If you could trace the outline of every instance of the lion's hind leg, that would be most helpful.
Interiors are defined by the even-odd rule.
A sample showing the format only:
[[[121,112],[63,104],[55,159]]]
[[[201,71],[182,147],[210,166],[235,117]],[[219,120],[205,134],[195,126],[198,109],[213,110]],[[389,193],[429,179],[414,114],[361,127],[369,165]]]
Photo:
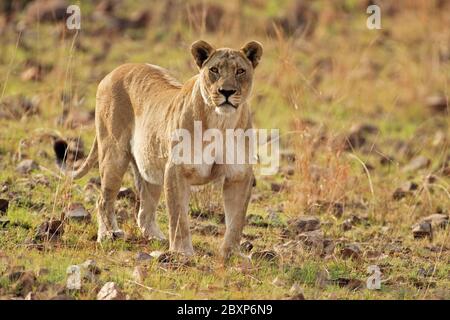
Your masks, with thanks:
[[[105,150],[100,150],[100,161],[99,165],[101,181],[101,193],[98,202],[98,224],[99,224],[97,241],[101,241],[107,238],[109,239],[122,238],[124,237],[124,233],[118,226],[114,208],[114,204],[121,186],[123,177],[128,167],[129,161],[129,155],[124,152],[121,155],[116,148],[109,148]]]

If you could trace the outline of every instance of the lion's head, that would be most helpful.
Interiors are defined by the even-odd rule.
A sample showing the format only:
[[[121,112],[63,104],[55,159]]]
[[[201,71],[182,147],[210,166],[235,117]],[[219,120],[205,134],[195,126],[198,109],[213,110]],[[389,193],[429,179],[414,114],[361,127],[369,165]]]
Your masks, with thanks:
[[[201,94],[207,105],[214,107],[216,112],[223,115],[232,114],[248,99],[252,88],[253,75],[255,67],[257,66],[262,55],[263,50],[261,44],[255,41],[251,41],[239,50],[235,50],[227,48],[215,49],[205,41],[199,40],[192,44],[191,51],[196,63],[199,67],[200,73],[199,77]]]

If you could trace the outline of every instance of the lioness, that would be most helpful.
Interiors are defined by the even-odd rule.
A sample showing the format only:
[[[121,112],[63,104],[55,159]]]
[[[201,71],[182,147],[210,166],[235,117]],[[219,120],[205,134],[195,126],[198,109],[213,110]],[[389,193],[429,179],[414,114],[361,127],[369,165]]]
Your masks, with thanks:
[[[214,128],[221,130],[240,128],[244,130],[252,126],[249,109],[247,103],[252,87],[253,74],[263,52],[261,44],[253,40],[239,50],[226,48],[216,49],[206,42],[200,40],[192,44],[191,51],[200,72],[182,85],[163,68],[148,64],[125,64],[115,69],[100,82],[97,90],[95,119],[96,137],[87,159],[72,176],[76,179],[85,175],[94,164],[99,163],[101,182],[101,196],[98,202],[98,242],[107,237],[123,237],[123,231],[119,229],[114,212],[114,203],[127,167],[131,163],[140,200],[137,222],[145,237],[165,239],[157,224],[155,211],[163,186],[169,215],[169,232],[170,250],[190,255],[194,254],[188,222],[188,208],[191,185],[202,185],[217,179],[223,179],[223,192],[226,226],[226,231],[220,254],[227,258],[239,245],[252,186],[253,176],[251,165],[247,162],[243,164],[176,164],[173,160],[172,148],[174,144],[172,133],[177,129],[183,128],[194,134],[194,121],[201,121],[203,129]]]

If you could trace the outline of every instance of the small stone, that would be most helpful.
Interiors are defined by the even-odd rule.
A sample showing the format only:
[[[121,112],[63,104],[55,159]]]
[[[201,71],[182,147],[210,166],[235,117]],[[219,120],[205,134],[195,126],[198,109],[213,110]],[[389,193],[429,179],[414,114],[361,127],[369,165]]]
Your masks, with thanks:
[[[64,215],[66,219],[77,221],[88,221],[91,219],[91,215],[89,214],[81,203],[72,203],[67,210]]]
[[[436,213],[426,217],[421,220],[422,223],[425,222],[431,223],[433,229],[437,229],[440,228],[445,229],[449,222],[449,217],[448,215]]]
[[[341,217],[343,215],[344,211],[344,206],[343,204],[338,202],[333,202],[331,206],[332,212],[333,215],[337,217]]]
[[[300,285],[297,282],[293,284],[289,291],[289,293],[291,300],[305,300],[304,294],[303,290]]]
[[[132,201],[136,201],[137,198],[135,193],[132,188],[122,187],[119,191],[117,197],[117,199],[127,199]]]
[[[293,165],[289,165],[287,166],[282,168],[282,174],[286,176],[293,176],[295,173],[295,167]]]
[[[124,300],[125,296],[114,282],[107,282],[100,290],[97,295],[97,300]]]
[[[254,214],[250,214],[246,216],[246,220],[247,224],[252,226],[261,227],[265,228],[269,226],[268,222],[264,220],[264,218],[260,215]]]
[[[273,182],[272,184],[271,182],[271,190],[274,192],[280,192],[282,189],[282,184]]]
[[[140,262],[149,261],[153,259],[153,256],[144,252],[141,252],[137,253],[135,258],[136,260],[136,261]]]
[[[97,265],[95,260],[89,259],[82,263],[82,264],[79,266],[83,268],[93,275],[97,275],[101,274],[101,270]]]
[[[28,294],[32,289],[32,288],[36,281],[36,277],[34,273],[30,271],[23,271],[22,273],[21,271],[19,277],[14,285],[14,288],[16,292],[20,293],[20,295],[24,296]]]
[[[242,251],[247,253],[251,251],[253,248],[253,244],[249,241],[247,240],[243,242],[240,245],[240,247]]]
[[[144,267],[140,266],[136,266],[133,271],[133,278],[136,282],[140,283],[144,282],[145,279],[147,275],[147,271]]]
[[[38,226],[37,231],[35,237],[38,240],[55,240],[59,238],[63,233],[64,229],[63,226],[63,222],[60,220],[50,220],[52,221],[47,221]]]
[[[339,278],[333,281],[334,282],[340,287],[344,287],[349,289],[350,290],[358,290],[364,288],[365,283],[361,280],[357,279]]]
[[[428,168],[431,163],[430,159],[427,158],[423,156],[420,156],[413,158],[403,169],[404,172],[410,172],[417,171],[421,169]]]
[[[419,239],[429,237],[427,238],[432,239],[433,235],[432,230],[432,224],[429,222],[422,222],[413,226],[412,232],[413,232],[414,239]]]
[[[208,224],[204,225],[195,226],[194,231],[202,235],[207,236],[215,236],[219,235],[219,230],[217,225],[211,224]]]
[[[150,254],[150,256],[156,259],[159,259],[164,253],[165,252],[159,251],[152,251]]]
[[[445,95],[439,94],[431,96],[429,96],[426,100],[426,106],[432,111],[438,113],[444,113],[448,112],[448,101]]]
[[[361,147],[366,144],[367,140],[367,135],[372,134],[378,132],[378,128],[370,124],[354,124],[350,129],[348,134],[345,138],[346,143],[345,150],[349,151],[353,149],[357,149]]]
[[[50,300],[74,300],[74,298],[68,295],[64,294],[59,294],[55,296],[50,298]]]
[[[418,189],[418,184],[415,183],[410,181],[408,181],[404,183],[394,191],[393,196],[392,196],[394,200],[400,200],[405,197],[413,194],[412,192]]]
[[[0,215],[6,213],[8,209],[9,203],[10,202],[6,199],[0,199]]]
[[[38,163],[31,159],[28,159],[21,161],[16,168],[16,171],[19,173],[23,174],[27,174],[34,170],[37,170],[39,167]]]
[[[278,277],[276,277],[272,282],[273,285],[277,287],[284,287],[286,284],[286,282],[280,278]]]
[[[40,277],[50,274],[48,273],[50,272],[49,269],[45,268],[40,268],[37,273],[37,276]]]
[[[361,250],[359,246],[356,244],[350,244],[341,249],[341,254],[342,258],[347,259],[359,259],[361,254]]]
[[[262,251],[257,251],[252,253],[250,257],[253,260],[263,260],[271,262],[273,262],[277,260],[278,256],[275,251],[271,250],[266,250]]]
[[[335,248],[335,244],[333,240],[331,239],[324,239],[323,242],[323,248],[322,255],[325,256],[329,256],[333,254]]]
[[[341,227],[343,231],[348,231],[352,229],[352,223],[350,219],[346,219],[346,221],[345,219],[341,225]]]
[[[37,293],[30,292],[26,295],[25,300],[38,300],[36,294]]]
[[[312,231],[320,229],[320,220],[317,218],[313,216],[303,216],[295,219],[293,219],[288,222],[289,228],[297,234],[309,231]]]
[[[22,81],[38,81],[42,80],[42,69],[38,66],[31,66],[22,72],[20,76]]]
[[[7,228],[10,223],[10,221],[8,217],[0,217],[0,228]]]

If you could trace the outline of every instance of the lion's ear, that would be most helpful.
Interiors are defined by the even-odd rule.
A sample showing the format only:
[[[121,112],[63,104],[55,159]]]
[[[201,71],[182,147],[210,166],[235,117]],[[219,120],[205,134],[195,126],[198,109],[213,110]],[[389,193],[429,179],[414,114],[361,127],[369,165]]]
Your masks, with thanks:
[[[254,69],[257,66],[262,55],[263,51],[262,45],[259,42],[255,41],[249,41],[245,46],[241,48],[242,51],[252,64]]]
[[[211,55],[214,51],[215,50],[211,45],[206,42],[202,40],[198,40],[191,45],[191,52],[195,60],[195,61],[199,68],[202,68],[203,64]]]

